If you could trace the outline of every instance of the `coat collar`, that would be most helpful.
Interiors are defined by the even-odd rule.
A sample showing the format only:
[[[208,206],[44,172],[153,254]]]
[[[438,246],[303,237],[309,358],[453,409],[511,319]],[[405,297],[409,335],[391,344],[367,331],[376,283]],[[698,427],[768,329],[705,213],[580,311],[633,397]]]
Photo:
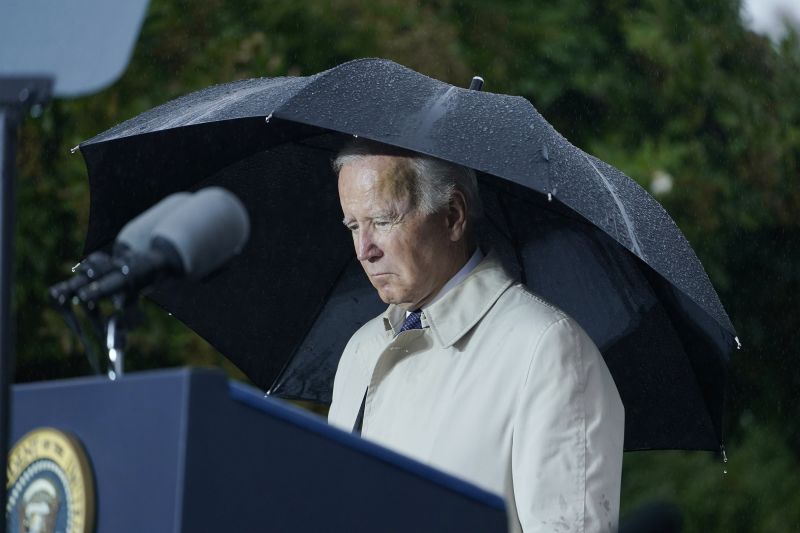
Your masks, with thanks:
[[[423,309],[423,327],[429,327],[441,347],[451,347],[481,320],[505,290],[514,283],[501,264],[495,252],[490,252],[468,276],[431,305]],[[390,305],[382,316],[387,335],[394,336],[401,326],[405,318],[405,310],[395,305]]]

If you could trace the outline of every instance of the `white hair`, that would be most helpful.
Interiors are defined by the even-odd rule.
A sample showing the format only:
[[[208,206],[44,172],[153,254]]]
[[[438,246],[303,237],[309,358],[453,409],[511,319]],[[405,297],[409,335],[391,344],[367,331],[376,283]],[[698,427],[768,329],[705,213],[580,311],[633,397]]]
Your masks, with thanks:
[[[344,166],[370,156],[385,155],[403,157],[410,171],[409,176],[413,182],[409,186],[410,196],[413,203],[411,207],[426,215],[436,213],[447,206],[456,190],[460,191],[465,198],[468,219],[473,223],[482,216],[482,207],[477,184],[476,173],[473,169],[420,153],[364,139],[355,139],[344,146],[333,161],[333,169],[338,174]]]

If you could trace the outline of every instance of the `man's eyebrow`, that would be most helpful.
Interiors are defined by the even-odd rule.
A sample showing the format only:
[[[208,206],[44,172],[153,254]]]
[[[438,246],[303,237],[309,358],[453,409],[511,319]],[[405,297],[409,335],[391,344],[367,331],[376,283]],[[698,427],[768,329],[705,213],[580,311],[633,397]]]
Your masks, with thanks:
[[[371,221],[381,219],[397,219],[402,218],[403,215],[394,210],[387,210],[377,213],[375,213],[371,216],[365,217],[365,221]],[[343,217],[342,223],[346,226],[348,226],[357,220],[347,217]]]

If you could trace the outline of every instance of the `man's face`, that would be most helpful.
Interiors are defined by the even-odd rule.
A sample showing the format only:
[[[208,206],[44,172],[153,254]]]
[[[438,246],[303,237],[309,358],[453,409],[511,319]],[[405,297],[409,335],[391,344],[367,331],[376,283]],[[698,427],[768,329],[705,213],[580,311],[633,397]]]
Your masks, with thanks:
[[[344,223],[351,231],[357,257],[383,302],[396,304],[407,310],[413,310],[428,302],[460,267],[458,255],[459,247],[454,243],[446,212],[424,215],[412,208],[407,186],[407,177],[404,173],[405,165],[397,165],[400,158],[393,156],[368,156],[343,166],[339,174],[338,189],[344,216]]]

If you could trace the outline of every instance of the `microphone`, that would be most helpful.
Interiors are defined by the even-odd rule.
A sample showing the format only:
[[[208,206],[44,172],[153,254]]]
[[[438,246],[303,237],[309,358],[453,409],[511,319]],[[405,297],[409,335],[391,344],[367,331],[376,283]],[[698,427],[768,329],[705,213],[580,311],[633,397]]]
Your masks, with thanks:
[[[215,270],[241,251],[247,242],[250,230],[249,216],[243,204],[235,195],[220,187],[208,187],[194,194],[191,201],[177,209],[155,228],[151,236],[151,247],[168,255],[175,254],[180,259],[184,275],[194,281],[198,281]]]
[[[48,289],[48,295],[51,301],[58,306],[65,306],[77,292],[80,289],[94,280],[104,276],[113,270],[116,266],[110,257],[105,252],[94,252],[81,262],[74,271],[78,272],[71,278],[65,281],[57,283]]]
[[[115,242],[113,254],[115,258],[129,251],[144,252],[148,250],[150,235],[157,224],[191,196],[188,192],[178,192],[167,197],[126,224],[119,233]],[[120,266],[116,261],[103,252],[94,252],[79,264],[76,270],[77,274],[68,280],[51,286],[47,292],[52,302],[60,306],[66,305],[79,290],[92,282],[105,276]]]
[[[77,296],[84,302],[95,301],[101,298],[123,292],[134,294],[165,277],[186,278],[192,281],[198,281],[217,269],[243,248],[249,236],[250,227],[248,214],[242,203],[235,195],[219,187],[209,187],[191,195],[160,220],[150,232],[149,247],[144,251],[135,249],[141,242],[140,233],[131,232],[135,237],[119,245],[130,247],[121,257],[121,266],[116,270],[80,289]]]
[[[145,252],[150,249],[150,238],[154,229],[165,217],[169,215],[183,203],[193,196],[187,192],[179,192],[168,196],[127,223],[118,234],[113,248],[115,257],[128,251]]]

